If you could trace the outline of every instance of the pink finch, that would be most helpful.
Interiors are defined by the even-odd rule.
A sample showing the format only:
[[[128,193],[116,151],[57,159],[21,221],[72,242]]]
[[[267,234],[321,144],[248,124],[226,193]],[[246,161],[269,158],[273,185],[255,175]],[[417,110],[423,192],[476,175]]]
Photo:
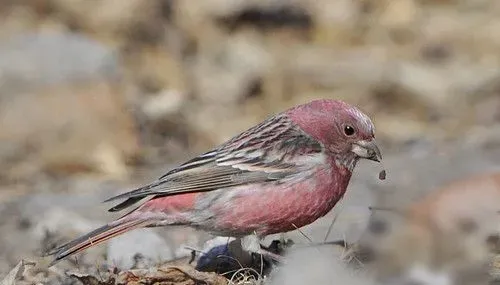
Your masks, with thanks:
[[[266,235],[291,231],[311,223],[329,212],[345,193],[355,166],[360,157],[380,162],[381,155],[374,139],[374,127],[369,117],[355,107],[341,101],[322,99],[297,106],[271,117],[215,148],[188,161],[167,173],[154,182],[129,192],[111,198],[105,201],[126,200],[111,208],[111,212],[123,210],[142,200],[147,200],[120,218],[49,252],[55,255],[53,263],[135,228],[175,225],[185,225],[221,236],[241,237],[244,249],[254,252],[260,252],[260,239]]]

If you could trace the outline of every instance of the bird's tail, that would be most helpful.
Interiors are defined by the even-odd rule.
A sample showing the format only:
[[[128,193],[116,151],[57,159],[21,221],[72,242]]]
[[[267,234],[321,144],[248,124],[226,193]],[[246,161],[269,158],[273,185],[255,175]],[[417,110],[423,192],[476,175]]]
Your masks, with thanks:
[[[50,251],[45,254],[47,256],[54,255],[54,259],[49,266],[53,265],[65,258],[80,252],[88,248],[101,243],[114,237],[131,230],[148,226],[154,223],[155,221],[149,218],[149,219],[132,218],[126,217],[110,223],[67,243]]]

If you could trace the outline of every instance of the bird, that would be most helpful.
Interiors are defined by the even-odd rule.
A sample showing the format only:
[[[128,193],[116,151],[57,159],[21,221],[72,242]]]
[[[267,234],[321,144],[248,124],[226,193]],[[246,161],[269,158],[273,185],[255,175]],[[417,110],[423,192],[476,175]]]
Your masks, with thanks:
[[[260,245],[261,240],[267,235],[295,230],[311,223],[328,213],[345,194],[355,166],[361,158],[381,163],[382,156],[375,139],[375,127],[370,118],[357,107],[340,100],[330,99],[317,99],[290,108],[274,115],[206,152],[186,161],[150,183],[122,194],[111,197],[103,202],[121,201],[107,211],[114,212],[130,209],[124,215],[80,237],[47,252],[44,256],[54,256],[50,266],[68,257],[129,231],[140,228],[183,225],[218,236],[239,238],[244,250],[255,253],[266,254]]]

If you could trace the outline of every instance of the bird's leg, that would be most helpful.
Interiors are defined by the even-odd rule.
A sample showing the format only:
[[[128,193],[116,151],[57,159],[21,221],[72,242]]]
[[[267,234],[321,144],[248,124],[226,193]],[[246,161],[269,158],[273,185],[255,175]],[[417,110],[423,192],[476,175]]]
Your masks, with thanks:
[[[274,260],[281,263],[284,262],[284,258],[281,256],[277,254],[271,252],[262,248],[260,243],[261,239],[257,234],[253,234],[243,237],[241,240],[241,245],[243,250],[250,252],[256,253]]]
[[[284,250],[285,250],[290,247],[294,244],[293,240],[289,239],[286,238],[286,233],[281,233],[280,236],[280,240],[279,240],[281,245],[281,249]]]
[[[281,245],[284,245],[282,246],[286,245],[286,242],[285,233],[280,233],[280,237],[279,242],[280,240]]]

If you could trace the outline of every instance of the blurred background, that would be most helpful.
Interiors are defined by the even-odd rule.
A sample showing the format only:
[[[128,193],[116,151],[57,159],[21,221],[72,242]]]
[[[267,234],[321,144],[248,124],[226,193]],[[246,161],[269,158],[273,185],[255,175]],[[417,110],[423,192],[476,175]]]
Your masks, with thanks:
[[[358,106],[373,118],[376,128],[376,135],[383,152],[388,180],[377,181],[378,166],[367,162],[360,163],[342,207],[342,214],[329,237],[358,238],[370,218],[369,205],[403,207],[441,184],[474,173],[498,169],[500,135],[500,1],[480,0],[279,0],[0,0],[0,277],[22,259],[36,256],[38,251],[74,237],[112,218],[102,200],[156,178],[179,162],[218,144],[275,113],[316,98],[337,98]],[[187,254],[182,245],[200,246],[208,237],[188,229],[143,230],[85,254],[77,265],[78,269],[95,266],[97,258],[130,267],[136,253],[158,255],[165,260]],[[333,214],[303,230],[315,241],[323,241]]]

